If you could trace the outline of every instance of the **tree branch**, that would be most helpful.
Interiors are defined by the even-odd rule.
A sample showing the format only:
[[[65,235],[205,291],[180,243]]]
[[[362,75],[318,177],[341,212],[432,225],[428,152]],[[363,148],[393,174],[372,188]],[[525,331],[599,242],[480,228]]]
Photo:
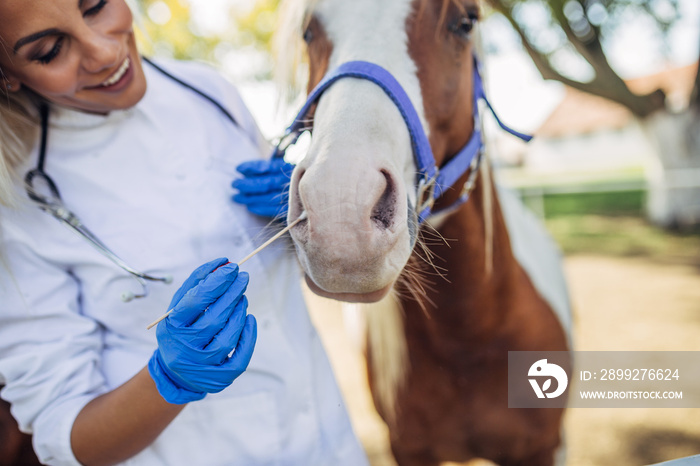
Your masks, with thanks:
[[[599,96],[616,102],[626,107],[633,113],[642,118],[659,109],[664,108],[665,102],[665,93],[659,89],[647,95],[637,95],[632,93],[622,79],[614,71],[609,64],[598,39],[597,31],[593,31],[596,35],[589,41],[585,43],[579,39],[569,26],[562,8],[552,8],[554,20],[558,22],[566,35],[569,42],[594,69],[596,76],[591,82],[586,83],[567,78],[553,68],[547,56],[539,52],[529,40],[523,29],[515,20],[512,14],[512,8],[505,4],[504,0],[488,0],[492,7],[506,18],[521,38],[523,46],[530,56],[544,79],[556,80],[583,92]]]

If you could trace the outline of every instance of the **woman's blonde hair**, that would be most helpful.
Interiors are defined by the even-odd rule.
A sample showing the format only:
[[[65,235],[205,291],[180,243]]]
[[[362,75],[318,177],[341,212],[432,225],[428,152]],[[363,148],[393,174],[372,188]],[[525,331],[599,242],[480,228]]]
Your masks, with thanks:
[[[39,127],[38,104],[39,98],[32,93],[22,89],[16,92],[9,92],[5,87],[5,80],[0,79],[4,87],[0,92],[0,205],[13,206],[17,204],[19,197],[16,188],[22,180],[22,174],[18,171],[29,155],[35,143]]]

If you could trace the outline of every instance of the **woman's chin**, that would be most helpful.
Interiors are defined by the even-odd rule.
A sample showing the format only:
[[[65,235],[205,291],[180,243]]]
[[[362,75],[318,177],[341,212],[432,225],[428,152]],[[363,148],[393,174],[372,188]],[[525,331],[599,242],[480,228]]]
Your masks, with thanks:
[[[331,292],[324,290],[317,285],[306,274],[305,279],[310,290],[315,294],[322,297],[339,301],[353,303],[373,303],[379,301],[388,294],[392,287],[391,284],[372,292],[366,293],[338,292]]]

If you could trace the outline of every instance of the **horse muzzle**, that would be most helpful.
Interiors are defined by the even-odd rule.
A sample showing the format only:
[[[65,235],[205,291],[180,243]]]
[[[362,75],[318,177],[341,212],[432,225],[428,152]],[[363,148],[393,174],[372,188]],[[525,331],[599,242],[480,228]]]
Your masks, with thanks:
[[[334,157],[334,161],[297,167],[293,176],[290,191],[290,218],[296,218],[302,211],[306,211],[308,219],[292,229],[291,234],[310,289],[320,296],[347,302],[375,302],[385,296],[398,278],[410,255],[415,237],[415,229],[409,228],[409,211],[405,189],[391,170],[374,167],[369,163],[342,163],[348,158]]]

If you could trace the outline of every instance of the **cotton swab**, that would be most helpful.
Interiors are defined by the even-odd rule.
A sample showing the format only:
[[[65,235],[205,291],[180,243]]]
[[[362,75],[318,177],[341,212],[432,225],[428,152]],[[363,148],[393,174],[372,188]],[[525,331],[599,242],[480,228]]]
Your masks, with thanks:
[[[308,214],[304,210],[299,217],[282,230],[269,239],[264,243],[242,259],[238,263],[239,266],[243,264],[262,250],[268,246],[273,242],[278,239],[301,221],[306,219]],[[172,313],[173,309],[172,309],[148,325],[145,329],[149,330],[163,320]]]

